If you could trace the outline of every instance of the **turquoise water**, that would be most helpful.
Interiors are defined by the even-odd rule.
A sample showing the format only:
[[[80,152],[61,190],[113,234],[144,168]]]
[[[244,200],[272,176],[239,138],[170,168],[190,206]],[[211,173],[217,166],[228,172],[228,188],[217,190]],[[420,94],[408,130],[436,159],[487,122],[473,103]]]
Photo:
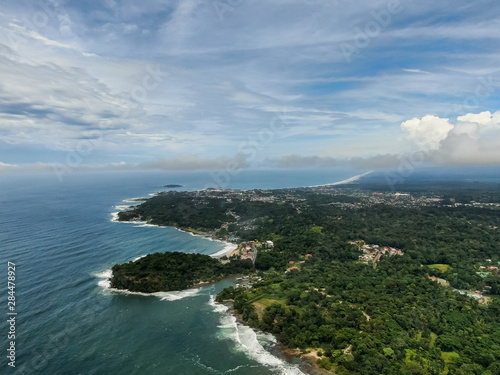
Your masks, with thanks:
[[[183,184],[185,190],[195,190],[214,183],[214,178],[205,173],[177,173],[155,172],[115,173],[69,174],[60,183],[55,175],[22,175],[2,176],[0,183],[0,280],[0,312],[7,318],[7,261],[15,262],[16,269],[16,369],[9,367],[5,354],[0,360],[0,374],[242,374],[300,374],[297,365],[288,364],[281,356],[271,335],[255,332],[237,323],[224,307],[213,303],[214,295],[233,281],[227,280],[202,288],[175,293],[164,293],[157,296],[141,296],[114,292],[106,288],[106,272],[113,264],[128,261],[152,252],[179,251],[213,254],[223,249],[224,244],[181,232],[173,228],[146,227],[142,225],[112,222],[112,215],[131,198],[144,196],[163,190],[161,186],[168,184]],[[314,171],[253,171],[230,177],[226,188],[273,188],[315,185],[339,181],[359,173],[347,170]],[[1,320],[0,345],[4,354],[8,346],[6,318]]]

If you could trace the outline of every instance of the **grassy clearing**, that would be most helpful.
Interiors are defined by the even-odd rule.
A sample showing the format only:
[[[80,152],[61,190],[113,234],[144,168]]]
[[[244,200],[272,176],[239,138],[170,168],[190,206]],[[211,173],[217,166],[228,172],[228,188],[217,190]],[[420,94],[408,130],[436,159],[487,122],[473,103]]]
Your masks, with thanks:
[[[451,267],[449,265],[445,264],[432,264],[427,266],[430,268],[435,269],[437,269],[441,271],[441,272],[445,272],[449,270]]]
[[[262,318],[263,313],[265,309],[266,308],[274,304],[280,304],[284,305],[285,304],[285,300],[275,299],[266,298],[262,298],[252,303],[255,309],[255,311],[259,317],[260,318]]]

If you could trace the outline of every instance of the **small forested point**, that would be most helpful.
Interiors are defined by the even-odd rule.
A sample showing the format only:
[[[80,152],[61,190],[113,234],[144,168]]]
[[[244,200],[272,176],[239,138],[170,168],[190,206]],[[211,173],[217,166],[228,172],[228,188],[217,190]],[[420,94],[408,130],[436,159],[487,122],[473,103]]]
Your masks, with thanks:
[[[118,289],[125,289],[133,292],[154,293],[154,292],[183,290],[199,283],[217,281],[229,275],[251,271],[253,267],[251,260],[236,260],[223,264],[219,260],[204,254],[199,254],[176,252],[150,254],[138,260],[113,266],[112,270],[111,287]]]

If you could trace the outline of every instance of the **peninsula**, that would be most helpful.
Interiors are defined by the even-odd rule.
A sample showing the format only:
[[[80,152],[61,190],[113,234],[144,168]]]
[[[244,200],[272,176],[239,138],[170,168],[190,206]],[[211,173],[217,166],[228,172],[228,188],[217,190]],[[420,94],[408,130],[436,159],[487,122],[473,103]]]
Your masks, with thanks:
[[[238,244],[238,251],[219,260],[173,255],[181,262],[176,266],[158,266],[165,275],[175,271],[171,288],[187,287],[195,282],[214,280],[227,273],[224,262],[239,260],[254,264],[258,277],[250,284],[225,289],[216,297],[219,303],[231,303],[236,314],[250,326],[275,334],[291,354],[303,356],[327,371],[338,374],[500,374],[500,251],[498,247],[500,240],[500,185],[476,183],[457,189],[454,182],[417,184],[410,180],[395,191],[374,177],[351,185],[329,185],[307,188],[244,191],[210,189],[194,192],[163,192],[118,215],[121,221],[140,221],[198,232]],[[156,263],[146,257],[131,265],[114,266],[115,286],[145,288],[149,291],[164,290],[168,278],[150,274]],[[168,256],[159,263],[171,261]],[[193,263],[193,269],[184,266]]]

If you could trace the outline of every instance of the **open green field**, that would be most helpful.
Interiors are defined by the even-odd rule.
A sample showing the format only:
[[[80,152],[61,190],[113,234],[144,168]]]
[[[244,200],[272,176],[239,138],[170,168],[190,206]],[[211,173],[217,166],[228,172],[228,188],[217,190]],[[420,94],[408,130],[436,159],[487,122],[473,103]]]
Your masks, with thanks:
[[[432,264],[427,266],[430,268],[435,269],[437,269],[441,271],[441,272],[445,272],[449,270],[451,267],[449,265],[445,264]]]

